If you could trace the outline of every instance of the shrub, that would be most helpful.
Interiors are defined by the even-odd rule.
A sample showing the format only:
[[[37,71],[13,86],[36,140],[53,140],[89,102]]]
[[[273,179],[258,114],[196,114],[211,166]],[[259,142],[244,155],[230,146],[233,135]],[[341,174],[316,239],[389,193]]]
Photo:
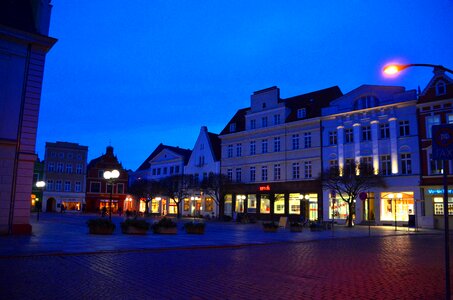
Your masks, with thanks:
[[[168,228],[172,228],[177,226],[177,223],[171,220],[170,218],[165,217],[163,218],[157,222],[156,221],[153,225],[153,228],[160,227]]]
[[[100,228],[106,228],[115,229],[115,224],[107,219],[102,218],[99,218],[95,219],[91,219],[87,221],[88,227],[91,228],[97,227]]]
[[[125,229],[131,226],[136,228],[148,230],[150,226],[149,222],[146,221],[142,219],[127,219],[123,222],[121,222],[121,228],[124,229]]]

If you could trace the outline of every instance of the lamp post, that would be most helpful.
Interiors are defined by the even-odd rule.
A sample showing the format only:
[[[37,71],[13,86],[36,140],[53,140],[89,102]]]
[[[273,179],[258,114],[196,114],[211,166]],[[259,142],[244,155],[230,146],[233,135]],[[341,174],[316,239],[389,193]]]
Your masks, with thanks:
[[[447,176],[445,168],[443,174],[444,196],[443,202],[444,206],[444,210],[445,244],[445,260],[446,294],[446,299],[450,299],[451,292],[450,291],[450,266],[449,243],[449,225],[448,202],[448,191]],[[435,69],[433,70],[439,70],[453,74],[453,70],[447,68],[441,65],[427,64],[389,64],[384,67],[383,72],[388,75],[395,75],[399,72],[407,68],[412,67],[430,67]],[[448,161],[449,160],[443,158],[444,169]]]
[[[39,221],[39,213],[42,207],[42,199],[41,200],[40,202],[39,198],[36,204],[35,204],[37,207],[37,221]],[[44,181],[37,181],[36,183],[36,187],[42,192],[43,187],[44,189],[45,183]],[[42,198],[42,194],[41,197]]]
[[[112,207],[112,197],[114,184],[115,180],[119,177],[120,173],[118,170],[115,169],[111,171],[106,171],[103,173],[103,177],[108,181],[111,187],[110,195],[109,214],[109,220],[111,223]]]

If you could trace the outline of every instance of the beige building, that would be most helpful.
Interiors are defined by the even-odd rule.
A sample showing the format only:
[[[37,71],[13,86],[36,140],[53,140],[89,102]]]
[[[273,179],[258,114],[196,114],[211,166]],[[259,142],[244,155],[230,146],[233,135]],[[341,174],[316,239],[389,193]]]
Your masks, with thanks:
[[[62,142],[51,143],[47,141],[46,146],[44,172],[44,179],[46,183],[45,189],[43,195],[43,199],[42,210],[48,212],[61,211],[62,208],[67,211],[81,211],[85,204],[87,157],[88,147],[74,143]]]
[[[30,202],[32,186],[34,163],[36,159],[35,149],[36,135],[44,67],[46,54],[57,40],[48,37],[51,5],[48,0],[32,0],[30,1],[0,1],[0,8],[2,12],[0,20],[0,234],[30,234],[32,230],[29,220],[30,216]]]

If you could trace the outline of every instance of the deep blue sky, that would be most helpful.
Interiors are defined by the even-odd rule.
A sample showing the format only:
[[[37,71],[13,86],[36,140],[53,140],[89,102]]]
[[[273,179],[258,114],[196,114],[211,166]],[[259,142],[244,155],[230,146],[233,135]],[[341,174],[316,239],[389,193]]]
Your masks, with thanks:
[[[402,85],[409,89],[425,86],[433,73],[427,68],[410,68],[395,79],[382,78],[381,69],[389,61],[440,64],[453,69],[453,0],[369,1],[358,0],[306,1],[296,0],[274,1],[215,0],[195,1],[143,0],[126,1],[122,0],[53,0],[50,35],[60,40],[47,55],[38,132],[37,153],[43,159],[45,142],[66,141],[89,146],[89,160],[103,154],[110,141],[124,167],[135,170],[159,143],[192,149],[202,125],[206,125],[211,132],[219,133],[237,110],[250,105],[250,96],[254,91],[277,85],[285,98],[336,85],[345,93],[363,84]]]

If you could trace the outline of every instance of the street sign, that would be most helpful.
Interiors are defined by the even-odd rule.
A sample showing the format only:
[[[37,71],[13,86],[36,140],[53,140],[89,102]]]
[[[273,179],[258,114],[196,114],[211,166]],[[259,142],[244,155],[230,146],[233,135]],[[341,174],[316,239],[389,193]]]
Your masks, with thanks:
[[[367,193],[365,192],[360,192],[359,195],[359,199],[363,201],[367,199]]]
[[[432,158],[435,160],[453,160],[453,124],[445,124],[443,125],[436,125],[432,126]]]

